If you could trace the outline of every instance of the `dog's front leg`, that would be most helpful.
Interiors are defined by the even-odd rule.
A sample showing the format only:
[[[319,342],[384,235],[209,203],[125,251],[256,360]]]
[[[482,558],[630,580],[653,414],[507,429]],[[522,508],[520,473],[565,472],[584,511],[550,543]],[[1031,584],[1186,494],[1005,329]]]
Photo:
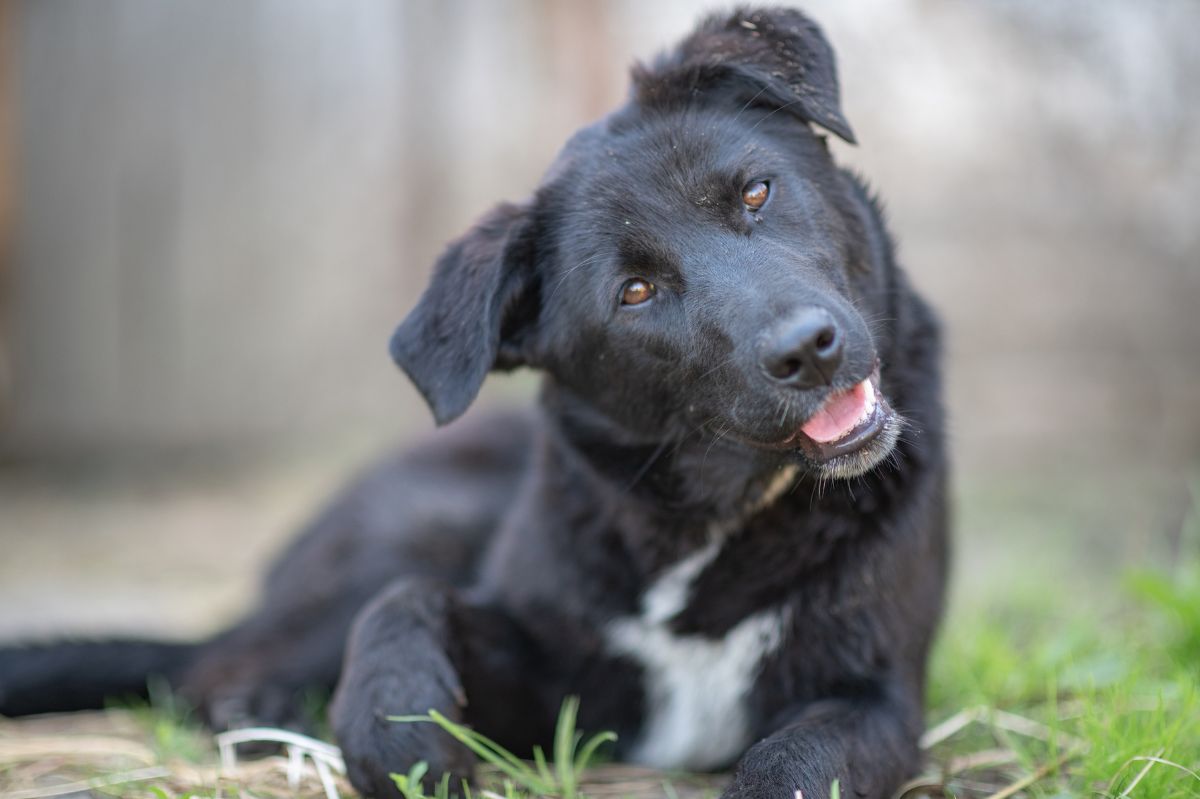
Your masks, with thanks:
[[[442,584],[422,579],[403,579],[391,584],[361,612],[351,632],[341,678],[329,712],[335,734],[343,752],[352,784],[369,797],[401,796],[389,774],[406,772],[419,760],[427,763],[430,784],[448,772],[455,786],[470,775],[475,761],[469,750],[433,724],[389,722],[388,716],[425,714],[433,708],[457,723],[465,721],[495,735],[488,722],[498,714],[492,706],[499,702],[515,715],[535,715],[518,688],[519,665],[526,660],[513,622],[498,610],[467,604],[454,590]]]
[[[841,798],[886,799],[919,768],[919,739],[921,718],[918,701],[913,697],[912,701],[877,698],[853,700],[826,700],[802,708],[775,732],[750,748],[739,762],[732,782],[722,799],[827,799],[834,781],[838,781]]]

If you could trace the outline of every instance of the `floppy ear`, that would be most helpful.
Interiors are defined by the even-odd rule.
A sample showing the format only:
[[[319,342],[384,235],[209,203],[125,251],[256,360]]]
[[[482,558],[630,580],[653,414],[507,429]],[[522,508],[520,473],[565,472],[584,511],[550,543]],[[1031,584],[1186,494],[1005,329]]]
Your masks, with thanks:
[[[748,105],[755,104],[787,111],[800,119],[819,125],[850,143],[856,143],[853,131],[842,114],[834,53],[820,28],[799,10],[775,8],[771,9],[741,9],[730,15],[715,15],[708,18],[674,50],[659,58],[651,68],[635,67],[634,81],[637,100],[644,105],[694,102],[716,88],[728,91],[725,99]]]
[[[504,203],[487,214],[473,229],[450,245],[435,266],[431,281],[418,303],[392,336],[390,347],[392,357],[416,385],[432,411],[438,425],[444,425],[461,415],[476,397],[488,372],[494,368],[512,369],[528,362],[531,333],[536,323],[539,290],[528,207]]]

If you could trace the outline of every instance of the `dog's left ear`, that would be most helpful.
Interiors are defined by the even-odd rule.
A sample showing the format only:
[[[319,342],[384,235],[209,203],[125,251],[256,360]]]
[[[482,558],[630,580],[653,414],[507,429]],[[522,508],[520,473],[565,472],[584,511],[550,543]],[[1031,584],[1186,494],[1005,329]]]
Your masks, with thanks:
[[[730,15],[715,15],[704,20],[676,49],[659,58],[651,68],[635,67],[634,76],[636,99],[643,104],[695,102],[713,90],[725,90],[733,102],[775,107],[822,127],[850,143],[857,143],[853,131],[842,113],[834,52],[819,26],[805,15],[793,9],[774,8],[770,9],[741,9]]]
[[[439,426],[459,417],[475,399],[488,372],[494,368],[509,369],[526,364],[539,306],[530,206],[502,204],[486,215],[470,231],[450,245],[435,266],[431,281],[417,305],[393,334],[389,347],[394,360],[408,375],[427,402]]]

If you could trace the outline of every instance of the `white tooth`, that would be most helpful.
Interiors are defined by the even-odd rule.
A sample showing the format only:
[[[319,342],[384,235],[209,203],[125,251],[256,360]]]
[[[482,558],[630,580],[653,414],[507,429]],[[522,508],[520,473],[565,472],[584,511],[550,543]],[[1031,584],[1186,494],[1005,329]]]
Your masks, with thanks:
[[[864,409],[862,415],[863,420],[867,419],[873,413],[876,403],[876,393],[872,382],[869,378],[863,381],[864,389]]]

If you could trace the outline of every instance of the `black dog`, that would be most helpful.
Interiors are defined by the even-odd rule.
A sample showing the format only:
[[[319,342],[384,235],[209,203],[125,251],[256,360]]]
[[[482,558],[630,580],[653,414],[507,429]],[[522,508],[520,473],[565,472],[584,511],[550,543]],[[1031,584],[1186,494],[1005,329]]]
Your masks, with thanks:
[[[466,422],[364,477],[315,524],[270,576],[263,609],[229,633],[197,647],[105,646],[9,653],[0,659],[0,711],[41,709],[56,696],[33,689],[37,679],[58,680],[58,705],[94,701],[106,690],[135,687],[148,670],[166,671],[221,724],[244,715],[286,724],[301,688],[339,682],[330,714],[356,787],[375,797],[396,793],[388,774],[425,759],[434,774],[471,772],[467,750],[434,728],[389,723],[385,716],[439,710],[520,751],[547,741],[562,697],[580,695],[583,727],[619,732],[618,756],[666,768],[737,770],[725,797],[825,797],[836,778],[846,796],[887,797],[916,768],[927,654],[940,612],[945,574],[945,478],[936,321],[899,271],[878,208],[856,177],[836,167],[815,125],[853,142],[840,107],[833,53],[817,26],[795,10],[750,10],[707,20],[672,52],[636,71],[629,103],[571,139],[532,199],[498,207],[445,252],[420,303],[395,334],[391,351],[444,425],[467,410],[489,370],[531,366],[546,373],[537,413]],[[90,682],[74,677],[86,652]]]

